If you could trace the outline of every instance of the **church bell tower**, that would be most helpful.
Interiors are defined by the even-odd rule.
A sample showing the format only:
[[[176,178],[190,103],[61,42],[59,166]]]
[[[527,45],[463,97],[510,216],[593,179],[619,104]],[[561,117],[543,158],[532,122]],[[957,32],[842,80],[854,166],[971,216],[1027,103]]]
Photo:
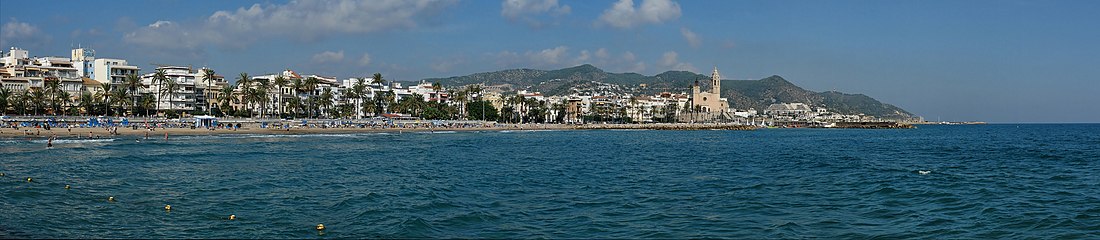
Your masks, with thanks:
[[[712,90],[714,94],[720,94],[720,84],[721,79],[718,71],[716,67],[715,67],[712,73]]]

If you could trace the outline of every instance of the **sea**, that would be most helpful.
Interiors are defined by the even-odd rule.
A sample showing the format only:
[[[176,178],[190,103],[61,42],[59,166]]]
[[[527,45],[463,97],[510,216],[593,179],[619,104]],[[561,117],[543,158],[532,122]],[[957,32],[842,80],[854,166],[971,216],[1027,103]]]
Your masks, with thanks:
[[[620,130],[555,131],[530,130],[405,132],[345,134],[174,136],[167,140],[126,136],[104,139],[59,139],[48,149],[44,140],[0,137],[0,238],[599,238],[699,238],[956,239],[1018,239],[1023,238],[1100,239],[1100,124],[991,124],[987,125],[922,125],[914,129],[763,129],[748,131],[706,131]]]

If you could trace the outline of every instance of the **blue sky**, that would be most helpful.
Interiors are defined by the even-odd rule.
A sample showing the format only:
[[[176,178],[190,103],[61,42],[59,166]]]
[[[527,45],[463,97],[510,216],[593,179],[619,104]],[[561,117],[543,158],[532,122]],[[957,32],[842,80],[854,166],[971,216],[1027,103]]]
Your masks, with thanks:
[[[513,68],[555,69],[589,63],[611,72],[635,72],[651,75],[670,70],[705,72],[716,65],[727,79],[757,79],[777,74],[809,90],[862,93],[934,120],[1009,122],[1100,122],[1100,10],[1100,1],[811,1],[752,1],[616,0],[606,1],[536,0],[280,1],[128,0],[106,1],[0,0],[0,48],[21,47],[38,56],[67,56],[71,46],[78,44],[95,49],[98,57],[122,58],[149,70],[152,63],[209,66],[225,75],[270,73],[286,69],[345,78],[380,72],[391,79],[404,80],[451,76]]]

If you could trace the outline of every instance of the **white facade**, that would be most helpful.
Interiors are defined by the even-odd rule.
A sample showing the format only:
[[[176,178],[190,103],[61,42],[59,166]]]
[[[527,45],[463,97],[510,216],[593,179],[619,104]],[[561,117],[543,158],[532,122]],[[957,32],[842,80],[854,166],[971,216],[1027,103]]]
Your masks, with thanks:
[[[204,94],[204,89],[209,85],[201,79],[206,75],[204,70],[195,71],[189,67],[175,66],[163,66],[156,69],[165,71],[165,78],[176,83],[177,87],[169,94],[164,83],[154,82],[155,78],[155,72],[145,74],[141,76],[142,85],[146,86],[146,92],[154,95],[157,99],[157,109],[164,110],[190,111],[195,110],[205,110],[206,106],[206,98]]]
[[[128,65],[127,60],[115,59],[105,59],[95,59],[93,63],[93,79],[101,83],[120,84],[124,82],[127,75],[130,74],[138,74],[140,67]]]

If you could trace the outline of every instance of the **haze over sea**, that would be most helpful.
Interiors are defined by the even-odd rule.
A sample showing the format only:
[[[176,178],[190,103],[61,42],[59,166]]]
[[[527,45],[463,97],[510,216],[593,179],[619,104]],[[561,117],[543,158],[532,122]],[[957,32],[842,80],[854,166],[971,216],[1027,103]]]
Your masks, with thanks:
[[[868,238],[1100,238],[1100,124],[997,124],[965,126],[920,126],[916,129],[881,130],[827,129],[766,129],[748,131],[507,131],[321,135],[252,135],[180,136],[167,140],[140,140],[127,136],[114,139],[56,141],[54,149],[46,149],[44,140],[0,139],[0,233],[0,238],[468,238]],[[322,236],[312,227],[320,223],[327,227]],[[171,203],[171,213],[162,208]]]

